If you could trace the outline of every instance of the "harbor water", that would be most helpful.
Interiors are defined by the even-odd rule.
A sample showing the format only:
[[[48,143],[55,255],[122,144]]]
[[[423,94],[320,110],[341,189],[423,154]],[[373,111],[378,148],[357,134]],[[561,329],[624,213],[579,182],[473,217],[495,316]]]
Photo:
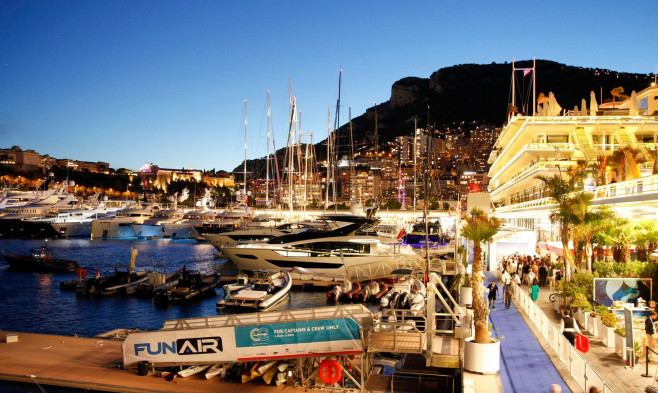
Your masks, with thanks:
[[[37,273],[14,271],[10,269],[4,259],[0,259],[0,299],[2,306],[0,317],[0,330],[85,337],[91,337],[116,329],[129,329],[152,330],[159,329],[165,320],[218,315],[223,313],[216,310],[216,303],[222,295],[221,290],[217,289],[218,296],[164,307],[153,304],[150,298],[124,295],[102,298],[91,298],[79,295],[74,291],[60,290],[60,282],[76,279],[76,273]],[[79,239],[54,239],[47,242],[47,246],[53,250],[54,257],[74,260],[87,271],[87,277],[95,277],[97,270],[102,275],[113,274],[115,265],[126,266],[130,264],[130,247],[137,249],[136,270],[171,271],[186,267],[204,274],[217,273],[228,276],[235,276],[239,270],[231,261],[215,258],[216,250],[212,245],[203,242],[165,239],[151,240],[101,240]],[[312,292],[292,291],[289,301],[278,306],[276,310],[295,309],[327,306],[326,291]],[[3,253],[28,254],[30,250],[44,245],[44,240],[0,240],[0,249]]]

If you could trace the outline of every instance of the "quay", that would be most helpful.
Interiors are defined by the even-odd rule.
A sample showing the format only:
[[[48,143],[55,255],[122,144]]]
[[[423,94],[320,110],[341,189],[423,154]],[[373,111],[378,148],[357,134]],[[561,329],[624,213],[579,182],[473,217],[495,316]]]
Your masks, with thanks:
[[[233,393],[250,392],[256,393],[277,391],[284,388],[302,391],[298,388],[284,385],[278,387],[261,384],[244,384],[225,382],[219,382],[218,378],[207,380],[196,376],[168,381],[151,373],[146,376],[141,376],[134,372],[122,369],[122,341],[94,338],[88,338],[1,331],[2,339],[0,343],[0,362],[3,366],[0,375],[0,380],[52,386],[110,392],[147,392],[198,393],[217,389],[221,386],[231,389]],[[5,342],[6,334],[17,334],[18,342]]]

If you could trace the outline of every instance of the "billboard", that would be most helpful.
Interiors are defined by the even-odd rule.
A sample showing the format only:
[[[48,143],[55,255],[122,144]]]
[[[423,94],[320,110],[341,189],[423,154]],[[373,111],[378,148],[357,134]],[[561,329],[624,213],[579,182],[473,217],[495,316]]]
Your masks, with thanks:
[[[652,299],[652,279],[648,278],[594,278],[594,300],[598,303],[610,307],[616,301],[635,303],[636,299],[640,297],[645,300]]]
[[[360,325],[351,318],[332,319],[256,325],[180,330],[165,330],[130,334],[122,344],[124,366],[143,361],[154,363],[213,363],[335,354],[355,354],[363,352]]]

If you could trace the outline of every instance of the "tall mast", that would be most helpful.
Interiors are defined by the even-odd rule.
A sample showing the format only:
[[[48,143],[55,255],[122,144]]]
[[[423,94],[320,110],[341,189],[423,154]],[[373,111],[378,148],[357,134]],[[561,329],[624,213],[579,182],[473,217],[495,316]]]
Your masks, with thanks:
[[[327,163],[326,178],[325,201],[324,205],[325,209],[328,209],[329,197],[329,192],[331,177],[331,158],[332,154],[331,147],[331,131],[330,108],[328,108],[328,125],[327,132],[328,130],[327,147]]]
[[[341,90],[342,68],[339,73],[338,95],[336,111],[336,121],[334,125],[335,130],[334,137],[334,146],[333,150],[338,153],[339,149],[337,149],[336,143],[339,143],[338,132],[339,134],[340,120],[340,104]],[[333,194],[332,192],[333,197],[332,202],[337,210],[336,201],[336,197],[335,174],[335,167],[332,168],[332,174],[333,190]],[[335,157],[334,162],[334,166],[337,162],[338,157]]]
[[[356,196],[355,175],[353,157],[354,157],[353,140],[352,127],[351,110],[351,106],[348,111],[349,115],[349,129],[350,143],[349,147],[350,157],[349,162],[350,168],[350,178],[351,198],[351,202],[354,203],[356,202]]]
[[[265,204],[266,210],[269,206],[269,185],[270,177],[269,179],[270,167],[270,152],[269,148],[270,140],[270,118],[271,114],[270,107],[270,92],[268,89],[267,94],[267,140],[266,177],[266,189],[265,198],[266,202]]]
[[[513,56],[513,60],[512,64],[513,68],[512,73],[512,105],[514,108],[515,104],[515,61]]]
[[[288,155],[288,174],[289,196],[289,208],[291,215],[293,211],[293,187],[294,165],[294,161],[295,131],[295,127],[296,119],[295,121],[296,109],[296,97],[293,96],[293,101],[291,111],[290,128],[289,132]]]
[[[247,193],[247,179],[246,181],[247,170],[246,165],[247,167],[247,100],[244,100],[245,109],[244,132],[245,141],[244,144],[244,155],[243,178],[244,182],[243,191],[243,196],[246,201]]]
[[[416,207],[417,193],[417,171],[418,139],[417,119],[418,118],[414,117],[414,123],[413,146],[413,172],[414,176],[413,191],[413,210],[416,210],[417,206]]]
[[[533,77],[533,106],[532,115],[534,116],[536,113],[536,63],[536,58],[537,57],[533,56],[533,71],[532,69]]]

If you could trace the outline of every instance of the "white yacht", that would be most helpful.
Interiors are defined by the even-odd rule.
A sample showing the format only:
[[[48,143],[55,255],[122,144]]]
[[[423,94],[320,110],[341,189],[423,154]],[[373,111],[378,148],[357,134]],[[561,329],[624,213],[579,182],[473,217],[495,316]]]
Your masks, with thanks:
[[[220,233],[228,231],[233,231],[237,229],[243,229],[252,225],[257,226],[265,225],[271,221],[256,220],[251,211],[247,209],[233,209],[224,211],[218,214],[211,220],[205,221],[198,225],[195,225],[195,228],[200,235],[205,237],[206,234],[216,233]]]
[[[178,220],[171,222],[166,222],[161,224],[164,232],[164,237],[168,237],[174,239],[203,239],[203,238],[195,227],[200,226],[207,222],[211,221],[216,218],[216,213],[211,210],[205,210],[201,211],[196,210],[187,212]]]
[[[264,242],[276,237],[296,233],[311,228],[319,228],[322,224],[318,222],[312,222],[294,222],[281,224],[275,227],[254,227],[248,226],[247,228],[217,233],[207,233],[202,236],[218,250],[221,251],[224,247],[228,247],[243,243]]]
[[[352,270],[376,264],[417,257],[410,247],[401,245],[396,239],[379,236],[370,229],[376,224],[377,220],[351,215],[326,215],[319,218],[336,228],[330,231],[308,230],[274,238],[264,243],[241,244],[231,247],[224,247],[222,250],[225,256],[232,260],[239,268],[245,271],[265,270],[269,271],[292,270],[327,277],[342,278]]]
[[[157,212],[151,217],[140,223],[133,223],[132,227],[137,236],[141,238],[162,238],[165,234],[165,230],[162,224],[175,222],[182,219],[184,215],[183,210],[164,210]]]
[[[160,209],[160,205],[155,204],[145,207],[131,208],[117,211],[113,217],[96,219],[91,222],[91,239],[108,238],[134,238],[138,236],[134,230],[132,225],[135,223],[141,223],[150,218]]]

